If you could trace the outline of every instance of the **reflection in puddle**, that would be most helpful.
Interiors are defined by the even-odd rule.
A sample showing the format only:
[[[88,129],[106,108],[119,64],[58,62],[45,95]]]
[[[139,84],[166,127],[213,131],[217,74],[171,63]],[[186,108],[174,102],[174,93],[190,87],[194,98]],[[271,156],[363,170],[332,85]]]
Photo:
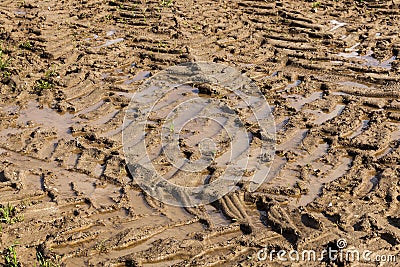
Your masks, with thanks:
[[[371,185],[372,188],[371,188],[369,192],[370,192],[374,191],[376,187],[377,187],[379,183],[379,179],[377,175],[374,176],[370,179]]]
[[[99,36],[95,34],[93,36],[93,39],[95,39],[99,38]],[[90,41],[92,38],[85,38],[84,41]]]
[[[24,11],[20,11],[18,10],[13,12],[17,15],[24,15],[28,14]]]
[[[345,26],[346,25],[348,24],[346,23],[340,22],[335,20],[331,20],[330,23],[335,26],[331,29],[330,30],[330,31],[334,31],[341,27]]]
[[[287,124],[289,120],[288,121],[288,117],[284,117],[286,118],[279,122],[276,121],[275,124],[276,122],[276,130],[277,132],[283,129],[283,127]]]
[[[391,58],[381,62],[373,57],[373,53],[370,49],[370,51],[368,51],[366,55],[362,56],[357,52],[344,53],[340,53],[337,55],[346,58],[352,58],[359,59],[364,61],[365,62],[361,64],[361,66],[374,67],[380,67],[386,69],[390,69],[392,68],[391,63],[392,63],[396,60],[396,56],[392,56]]]
[[[348,157],[343,157],[341,160],[341,164],[335,168],[328,170],[324,175],[323,179],[316,177],[309,182],[309,191],[307,195],[303,195],[298,199],[294,201],[296,206],[304,206],[311,202],[320,194],[321,190],[324,185],[333,181],[343,176],[351,168],[352,158]]]
[[[68,138],[70,135],[70,131],[69,127],[76,123],[73,119],[75,115],[68,113],[60,114],[48,107],[39,108],[35,102],[29,102],[27,108],[20,111],[20,116],[17,121],[17,122],[21,123],[26,124],[31,121],[35,123],[41,124],[42,126],[51,128],[54,127],[58,132],[61,137]]]
[[[1,107],[1,111],[7,113],[16,113],[20,108],[19,106],[15,105],[10,105],[12,106],[7,106]]]
[[[204,206],[207,211],[207,213],[214,224],[216,226],[226,226],[230,224],[230,220],[224,216],[221,212],[210,205],[206,205]]]
[[[305,97],[304,97],[300,95],[290,95],[290,98],[293,98],[293,100],[290,100],[291,105],[298,111],[306,104],[314,101],[318,99],[322,98],[323,92],[315,92],[310,95],[311,96]]]
[[[359,43],[354,44],[353,46],[349,48],[345,48],[345,52],[351,52],[356,51],[356,48],[362,43],[357,42]]]
[[[286,86],[285,90],[293,88],[298,86],[303,82],[300,80],[296,80],[295,82]]]
[[[93,173],[96,177],[100,177],[104,172],[105,168],[105,165],[97,164],[96,165],[96,166],[93,172]]]
[[[120,42],[124,41],[124,38],[116,38],[118,39],[108,40],[102,45],[95,47],[98,48],[107,47]]]
[[[322,113],[318,114],[318,118],[314,121],[315,124],[320,125],[325,122],[328,121],[341,114],[345,107],[346,106],[342,104],[338,104],[332,112],[328,113],[320,112]]]
[[[115,30],[111,30],[107,32],[106,35],[108,37],[109,37],[115,34],[117,32]]]
[[[143,71],[139,72],[131,79],[125,81],[124,84],[128,84],[128,85],[132,83],[133,82],[143,80],[150,77],[151,76],[151,72],[149,71]]]

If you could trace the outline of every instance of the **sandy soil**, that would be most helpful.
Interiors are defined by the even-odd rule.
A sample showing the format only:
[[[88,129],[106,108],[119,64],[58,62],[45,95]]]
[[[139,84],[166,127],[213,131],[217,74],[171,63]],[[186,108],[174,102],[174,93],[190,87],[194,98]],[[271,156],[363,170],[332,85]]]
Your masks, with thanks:
[[[3,216],[0,237],[0,248],[6,256],[14,243],[20,266],[34,266],[38,253],[49,261],[65,266],[397,266],[396,263],[363,263],[324,259],[320,262],[283,262],[276,258],[266,261],[257,260],[257,251],[265,247],[271,250],[335,249],[337,240],[345,238],[349,248],[366,249],[382,255],[395,255],[400,263],[400,146],[400,80],[399,41],[400,5],[398,1],[247,1],[138,1],[110,0],[53,1],[33,0],[20,1],[2,0],[0,6],[1,63],[0,68],[0,203],[4,209],[8,203],[15,207],[8,224]],[[125,111],[137,86],[150,76],[170,66],[189,61],[205,61],[222,63],[237,68],[255,81],[273,109],[277,130],[277,151],[267,182],[255,192],[248,192],[245,185],[211,205],[187,209],[165,205],[142,193],[128,173],[122,149],[121,133]]]

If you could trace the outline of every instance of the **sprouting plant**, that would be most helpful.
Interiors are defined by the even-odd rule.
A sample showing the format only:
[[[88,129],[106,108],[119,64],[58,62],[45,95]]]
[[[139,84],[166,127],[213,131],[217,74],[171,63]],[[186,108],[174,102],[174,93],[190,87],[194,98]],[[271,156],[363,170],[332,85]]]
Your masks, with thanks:
[[[33,48],[33,46],[31,42],[30,41],[26,41],[20,44],[20,48],[27,49],[28,49],[28,50]]]
[[[164,48],[168,47],[168,44],[165,43],[161,41],[159,41],[158,46]]]
[[[199,25],[193,25],[192,28],[196,31],[200,31],[201,30],[201,26]]]
[[[119,166],[120,174],[125,175],[127,174],[126,169],[124,165],[121,165]]]
[[[61,264],[55,263],[49,259],[45,259],[41,253],[39,252],[37,252],[36,257],[39,264],[40,265],[36,265],[35,263],[35,267],[59,267],[60,265]]]
[[[58,76],[58,73],[53,69],[55,68],[50,68],[52,69],[47,70],[45,74],[46,79],[47,78],[54,77]]]
[[[174,133],[175,131],[174,127],[174,123],[171,121],[169,129],[171,133]]]
[[[11,225],[12,215],[14,211],[14,207],[12,205],[8,204],[7,205],[1,208],[0,207],[1,217],[1,221],[6,223]]]
[[[9,71],[5,71],[3,74],[3,78],[4,76],[6,78],[11,76],[11,73]]]
[[[164,6],[168,7],[172,5],[173,1],[174,0],[162,0],[161,3],[162,6]]]
[[[52,87],[52,84],[48,81],[41,79],[40,80],[36,82],[36,86],[35,86],[36,88],[41,90],[48,89]]]
[[[143,21],[146,22],[147,20],[146,15],[147,7],[145,7],[141,9],[143,17]]]
[[[14,243],[14,244],[10,246],[6,249],[4,253],[5,265],[7,267],[19,267],[20,265],[17,258],[17,254],[15,249],[16,243]]]
[[[10,59],[7,59],[7,60],[3,58],[3,52],[0,48],[0,70],[3,71],[7,69],[10,63]]]
[[[315,9],[321,6],[322,3],[318,1],[317,2],[313,2],[312,4],[312,8]]]
[[[8,204],[6,205],[1,207],[0,210],[0,222],[3,222],[7,224],[12,224],[18,222],[23,221],[23,216],[15,216],[15,207],[10,204]]]

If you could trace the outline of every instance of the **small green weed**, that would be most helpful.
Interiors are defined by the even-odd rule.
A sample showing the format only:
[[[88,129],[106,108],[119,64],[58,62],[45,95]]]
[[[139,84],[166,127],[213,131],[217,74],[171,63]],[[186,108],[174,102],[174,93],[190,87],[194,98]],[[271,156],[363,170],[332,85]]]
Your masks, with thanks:
[[[29,41],[26,41],[20,44],[20,48],[31,50],[33,48],[33,44]]]
[[[315,9],[320,7],[322,3],[318,1],[317,2],[313,2],[312,4],[312,8]]]
[[[39,265],[36,265],[35,263],[35,267],[59,267],[60,265],[61,264],[55,263],[49,259],[45,259],[41,253],[39,252],[37,252],[36,256]]]
[[[54,69],[48,69],[50,70],[46,71],[45,76],[47,78],[55,77],[59,75],[58,74]]]
[[[16,214],[15,207],[10,204],[8,204],[4,206],[2,205],[0,208],[0,222],[3,222],[7,224],[13,224],[17,222],[23,221],[23,216],[16,216]]]
[[[9,67],[10,63],[10,59],[4,59],[3,51],[0,48],[0,70],[3,71],[7,69]]]
[[[36,89],[41,90],[49,89],[53,86],[49,81],[41,79],[40,80],[36,82]]]
[[[162,6],[168,7],[172,5],[173,4],[173,0],[162,0],[161,3]]]
[[[7,248],[4,253],[5,265],[5,267],[20,267],[20,265],[17,258],[17,254],[15,249],[16,243]]]

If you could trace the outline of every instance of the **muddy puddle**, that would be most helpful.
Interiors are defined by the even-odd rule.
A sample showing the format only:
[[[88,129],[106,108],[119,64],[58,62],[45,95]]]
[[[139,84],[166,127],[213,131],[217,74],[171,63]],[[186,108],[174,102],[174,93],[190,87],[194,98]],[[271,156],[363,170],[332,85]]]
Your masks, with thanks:
[[[349,52],[340,53],[336,54],[340,57],[342,57],[346,59],[355,59],[360,61],[359,65],[361,66],[372,67],[377,67],[389,70],[392,68],[392,63],[396,60],[396,56],[393,56],[388,59],[381,61],[373,57],[374,53],[370,49],[365,55],[361,55],[357,52],[354,51],[359,44],[356,45],[348,49]]]
[[[395,255],[397,262],[371,262],[370,265],[397,266],[400,259],[399,162],[400,119],[399,102],[399,35],[400,13],[397,1],[224,1],[73,1],[65,2],[3,0],[0,4],[0,208],[10,204],[16,208],[8,217],[0,212],[0,265],[8,266],[5,257],[10,246],[15,245],[17,266],[39,266],[38,253],[53,266],[293,266],[328,266],[360,265],[365,263],[340,260],[283,262],[276,257],[267,261],[257,260],[257,251],[264,247],[288,251],[299,249],[322,251],[344,238],[349,248],[372,251],[380,255]],[[220,87],[207,87],[200,83],[183,84],[172,80],[164,88],[154,87],[147,93],[156,94],[157,100],[140,93],[142,84],[168,68],[186,62],[212,62],[228,66],[251,78],[275,114],[276,152],[259,154],[266,138],[254,126],[257,122],[247,104]],[[199,185],[220,179],[234,158],[240,166],[246,158],[250,162],[231,191],[210,203],[186,208],[169,205],[151,197],[138,184],[138,178],[147,175],[139,170],[130,171],[122,136],[129,129],[134,137],[143,137],[150,160],[158,172],[177,185]],[[132,151],[140,162],[147,158],[141,147],[132,141]],[[146,122],[135,128],[135,120],[152,107]],[[207,114],[204,103],[213,104]],[[230,179],[239,173],[229,170]],[[188,174],[179,168],[193,171]]]
[[[76,119],[74,115],[69,113],[61,114],[48,107],[39,107],[37,103],[33,102],[28,102],[26,109],[21,109],[19,113],[20,115],[17,121],[19,123],[26,127],[36,127],[41,126],[47,128],[51,128],[55,129],[60,137],[68,139],[72,137],[71,134],[70,127],[74,124],[78,123],[80,119]]]

